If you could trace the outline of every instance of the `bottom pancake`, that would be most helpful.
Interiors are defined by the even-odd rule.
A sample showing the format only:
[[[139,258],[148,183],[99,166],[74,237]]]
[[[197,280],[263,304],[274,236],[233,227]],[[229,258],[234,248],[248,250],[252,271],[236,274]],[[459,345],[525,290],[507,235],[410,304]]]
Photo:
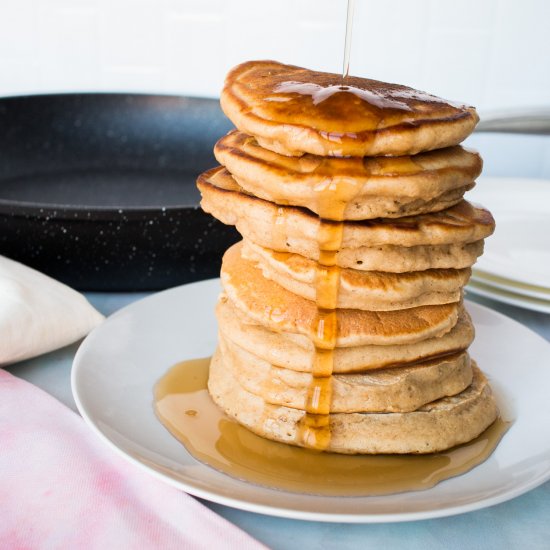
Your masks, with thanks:
[[[420,454],[441,451],[473,439],[483,431],[496,419],[498,412],[490,387],[485,377],[477,367],[473,366],[474,374],[472,384],[458,395],[441,399],[425,405],[414,412],[400,413],[335,413],[329,415],[331,438],[325,450],[345,454]],[[306,414],[302,411],[288,407],[268,404],[262,399],[241,387],[224,361],[219,348],[212,358],[208,383],[209,392],[215,403],[231,417],[258,435],[288,444],[299,445],[299,430]]]
[[[359,374],[336,374],[332,376],[330,412],[335,413],[368,412],[411,412],[428,403],[446,396],[456,395],[464,390],[471,384],[472,378],[471,362],[467,352],[458,354],[417,364]],[[260,397],[267,403],[305,410],[308,397],[308,390],[313,381],[311,374],[274,366],[252,354],[220,335],[219,343],[225,365],[243,388],[249,392]]]

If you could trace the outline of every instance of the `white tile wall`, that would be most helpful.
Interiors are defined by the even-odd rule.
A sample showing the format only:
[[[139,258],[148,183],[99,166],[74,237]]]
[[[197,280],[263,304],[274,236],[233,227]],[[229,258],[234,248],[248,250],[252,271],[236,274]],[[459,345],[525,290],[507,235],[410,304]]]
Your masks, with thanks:
[[[57,91],[132,91],[217,96],[228,68],[247,59],[269,58],[335,72],[341,71],[345,21],[346,0],[0,0],[0,96]],[[550,105],[550,0],[357,0],[350,72],[354,74],[403,83],[476,105],[481,113],[510,107]],[[487,157],[489,171],[511,170],[550,177],[550,146],[546,137],[523,140],[521,160],[515,152],[519,137],[484,136],[473,139]],[[498,158],[501,147],[510,153]]]

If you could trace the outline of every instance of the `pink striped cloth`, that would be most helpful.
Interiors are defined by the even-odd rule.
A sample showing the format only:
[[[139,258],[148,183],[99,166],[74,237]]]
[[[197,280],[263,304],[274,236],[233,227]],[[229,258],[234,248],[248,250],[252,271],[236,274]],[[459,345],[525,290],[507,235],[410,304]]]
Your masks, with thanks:
[[[218,548],[243,550],[265,547],[188,495],[153,478],[122,459],[97,440],[77,415],[40,389],[0,369],[0,548],[13,550],[48,549],[176,549],[209,549]]]

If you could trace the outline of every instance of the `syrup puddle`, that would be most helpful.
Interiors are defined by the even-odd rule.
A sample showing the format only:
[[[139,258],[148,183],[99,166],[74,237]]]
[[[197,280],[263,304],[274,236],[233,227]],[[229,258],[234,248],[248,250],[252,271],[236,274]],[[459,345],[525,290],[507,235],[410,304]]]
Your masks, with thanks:
[[[275,442],[259,437],[226,416],[211,400],[206,389],[210,358],[182,361],[170,369],[157,383],[154,394],[155,411],[159,419],[172,435],[178,439],[195,459],[234,478],[262,486],[291,492],[329,496],[373,496],[428,489],[443,480],[463,474],[487,460],[512,423],[499,419],[474,440],[445,452],[427,455],[343,455],[319,452]]]

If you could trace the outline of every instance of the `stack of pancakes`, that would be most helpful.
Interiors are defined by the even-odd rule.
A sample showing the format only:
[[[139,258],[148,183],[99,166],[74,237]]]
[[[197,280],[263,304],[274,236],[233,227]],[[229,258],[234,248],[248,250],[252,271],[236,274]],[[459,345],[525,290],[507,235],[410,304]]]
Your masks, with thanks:
[[[219,346],[210,365],[209,390],[213,400],[230,416],[261,436],[290,444],[343,453],[426,453],[442,450],[475,438],[495,420],[498,411],[486,380],[466,351],[475,336],[472,322],[462,303],[463,288],[469,279],[471,266],[483,250],[483,240],[495,230],[491,213],[462,199],[465,192],[472,188],[482,166],[480,156],[457,145],[472,131],[478,119],[474,110],[407,87],[365,79],[322,73],[269,61],[240,64],[229,73],[221,97],[222,108],[237,128],[217,142],[214,153],[221,165],[199,176],[202,208],[226,224],[234,224],[244,239],[225,253],[221,275],[224,290],[218,304]]]

